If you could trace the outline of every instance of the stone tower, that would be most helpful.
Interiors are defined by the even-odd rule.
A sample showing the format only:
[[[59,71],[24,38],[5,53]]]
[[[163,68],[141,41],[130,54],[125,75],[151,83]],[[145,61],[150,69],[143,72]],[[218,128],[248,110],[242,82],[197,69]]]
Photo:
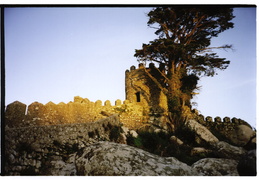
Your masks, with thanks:
[[[126,70],[125,75],[126,73],[125,82],[126,100],[128,100],[132,103],[137,103],[141,105],[147,109],[149,113],[162,114],[164,115],[167,114],[168,107],[167,104],[167,98],[165,95],[157,85],[150,77],[148,73],[156,78],[160,83],[164,83],[160,81],[162,81],[161,74],[159,71],[163,71],[163,67],[159,66],[158,70],[153,63],[150,63],[148,68],[144,67],[144,65],[143,64],[139,64],[139,68],[137,70],[135,66],[131,66],[130,70]]]

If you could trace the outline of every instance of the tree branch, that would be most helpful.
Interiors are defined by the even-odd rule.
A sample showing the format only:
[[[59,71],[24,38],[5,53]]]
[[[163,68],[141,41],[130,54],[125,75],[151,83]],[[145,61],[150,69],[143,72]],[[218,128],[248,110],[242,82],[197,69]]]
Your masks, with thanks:
[[[203,51],[215,49],[228,49],[228,48],[232,49],[232,46],[230,45],[223,45],[225,46],[213,47],[209,47],[201,49],[197,49],[197,51]]]
[[[147,75],[152,79],[150,80],[153,80],[155,84],[159,87],[159,90],[160,88],[162,92],[166,95],[168,94],[168,90],[166,88],[162,88],[164,87],[155,79],[157,78],[155,78],[147,71],[145,67],[144,66],[144,70]]]
[[[167,83],[171,82],[170,81],[165,75],[165,74],[160,71],[157,67],[155,67],[158,72],[164,77]]]
[[[201,24],[200,24],[202,20],[206,18],[206,16],[204,15],[201,17],[200,17],[199,21],[196,17],[195,20],[197,22],[193,29],[192,30],[187,36],[186,34],[186,39],[188,39],[186,43],[184,44],[189,44],[192,40],[192,38],[189,39],[189,37],[192,37],[195,32],[197,29],[197,28],[201,26]]]

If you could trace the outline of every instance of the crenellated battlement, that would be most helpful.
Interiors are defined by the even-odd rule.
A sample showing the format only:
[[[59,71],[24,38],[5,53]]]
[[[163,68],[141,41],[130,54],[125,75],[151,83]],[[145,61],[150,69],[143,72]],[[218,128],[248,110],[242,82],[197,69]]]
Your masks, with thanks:
[[[118,114],[119,119],[122,124],[130,129],[139,130],[155,131],[157,127],[167,131],[173,131],[175,126],[170,124],[170,118],[163,112],[150,110],[149,107],[144,105],[140,102],[132,102],[127,99],[124,101],[116,100],[114,105],[111,104],[111,101],[107,100],[103,102],[100,100],[93,102],[86,98],[75,96],[73,102],[71,101],[67,103],[61,102],[57,104],[50,102],[44,104],[37,102],[35,102],[29,105],[24,104],[18,101],[13,102],[6,107],[5,116],[6,130],[9,130],[13,128],[40,127],[45,126],[77,124],[82,124],[94,122],[109,117],[114,114]],[[190,119],[194,119],[208,129],[219,138],[232,144],[239,144],[238,138],[236,136],[237,132],[239,132],[240,126],[244,125],[251,127],[248,123],[241,119],[236,118],[224,117],[223,119],[218,116],[214,118],[210,116],[205,117],[194,110],[189,118]]]
[[[239,118],[234,117],[232,118],[231,118],[227,116],[223,118],[222,118],[218,116],[214,117],[214,118],[210,116],[204,117],[204,116],[200,114],[201,115],[198,115],[196,119],[198,119],[196,120],[202,124],[207,123],[217,123],[222,124],[220,123],[227,124],[225,123],[241,124],[249,125],[250,126],[247,122]]]
[[[159,67],[156,67],[154,63],[149,63],[147,68],[146,65],[142,63],[140,63],[139,62],[138,67],[137,69],[136,66],[132,65],[128,71],[128,68],[125,72],[127,73],[140,70],[143,70],[143,68],[148,69],[146,70],[153,69],[160,69],[158,70],[163,71],[165,68],[164,64],[160,63],[162,64],[159,64]]]
[[[172,119],[168,112],[168,104],[167,97],[150,77],[150,74],[155,77],[157,81],[161,80],[161,72],[165,70],[163,64],[156,68],[155,63],[150,63],[147,68],[144,64],[140,63],[138,68],[131,66],[129,70],[126,70],[125,85],[126,98],[124,101],[117,99],[113,104],[109,99],[103,102],[100,100],[93,102],[86,98],[75,96],[73,102],[71,101],[67,103],[61,102],[57,104],[50,102],[44,104],[37,102],[32,103],[28,106],[18,101],[14,102],[6,106],[5,115],[5,123],[7,129],[10,128],[34,126],[55,125],[93,122],[110,116],[113,114],[118,114],[121,122],[127,127],[131,129],[139,129],[143,127],[148,127],[155,128],[159,127],[164,130],[173,131],[178,119]],[[186,114],[187,120],[194,119],[211,130],[222,134],[227,137],[231,134],[235,134],[235,131],[239,125],[246,125],[251,127],[248,123],[243,120],[233,117],[234,118],[226,117],[222,118],[218,116],[214,118],[210,116],[205,117],[196,110],[191,111],[187,105],[183,112]]]
[[[86,98],[75,96],[73,102],[71,101],[68,103],[61,102],[57,104],[50,102],[43,104],[38,102],[34,102],[27,106],[26,104],[16,101],[8,105],[7,106],[5,112],[6,126],[7,128],[32,126],[45,125],[69,124],[74,123],[80,123],[93,122],[97,120],[101,119],[112,114],[120,114],[121,121],[125,124],[131,127],[135,125],[132,124],[140,123],[140,119],[143,119],[143,107],[134,102],[130,102],[127,100],[123,101],[119,100],[119,99],[115,101],[115,105],[112,105],[110,100],[103,101],[104,103],[100,100],[93,102]],[[135,119],[131,118],[135,117]]]
[[[147,109],[153,112],[166,115],[168,111],[167,101],[167,97],[166,96],[156,84],[152,78],[151,79],[150,74],[158,80],[162,79],[161,74],[155,67],[155,63],[150,63],[148,67],[147,67],[142,63],[140,63],[138,67],[132,66],[131,65],[130,70],[126,70],[125,85],[126,99],[130,101],[132,103],[138,103],[140,104]],[[161,72],[163,68],[161,64],[159,68]]]

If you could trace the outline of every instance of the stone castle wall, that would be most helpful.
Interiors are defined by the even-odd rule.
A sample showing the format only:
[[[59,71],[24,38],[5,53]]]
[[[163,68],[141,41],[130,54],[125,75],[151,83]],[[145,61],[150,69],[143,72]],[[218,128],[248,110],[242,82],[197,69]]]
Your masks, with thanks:
[[[171,130],[176,128],[170,124],[172,123],[168,117],[168,105],[167,98],[163,92],[159,89],[155,81],[149,76],[153,76],[161,84],[163,84],[162,77],[161,73],[164,72],[164,68],[161,64],[158,68],[151,62],[147,68],[143,64],[139,64],[139,67],[131,66],[129,70],[126,70],[125,75],[125,81],[126,99],[133,103],[137,103],[143,106],[145,110],[149,115],[148,119],[150,123],[157,125],[162,128],[166,130]],[[194,109],[192,113],[189,107],[184,107],[184,113],[187,119],[194,119],[212,131],[223,139],[229,139],[229,142],[235,143],[235,135],[239,125],[246,125],[252,127],[243,120],[235,118],[224,117],[222,121],[220,117],[215,117],[213,122],[213,118],[209,116],[205,118],[201,115],[198,114]],[[177,121],[177,116],[175,120],[172,118],[173,121]]]
[[[27,105],[17,101],[7,105],[5,112],[5,124],[7,128],[35,126],[42,125],[53,125],[62,124],[81,123],[92,122],[114,114],[119,114],[120,120],[124,125],[132,129],[140,128],[148,123],[155,123],[157,126],[161,121],[165,128],[166,124],[170,124],[168,116],[167,99],[163,92],[158,87],[148,74],[154,76],[158,81],[162,79],[161,74],[165,68],[161,66],[156,68],[154,64],[150,63],[148,68],[139,63],[139,67],[131,66],[130,70],[126,70],[125,75],[125,86],[126,100],[122,102],[121,100],[116,100],[115,105],[111,105],[109,100],[105,101],[103,106],[102,101],[98,100],[96,102],[92,102],[86,98],[83,98],[78,96],[74,97],[74,101],[66,104],[62,102],[58,104],[51,102],[44,104],[37,102]],[[207,117],[206,121],[196,113],[192,112],[187,107],[186,112],[188,119],[195,119],[204,125],[208,126],[217,125],[221,121],[219,117],[215,118],[214,124],[211,117]],[[221,126],[234,126],[236,124],[244,124],[244,121],[234,118],[231,122],[229,118],[224,118],[224,122],[221,123]]]
[[[83,147],[90,143],[91,139],[102,140],[111,140],[110,137],[113,127],[121,126],[121,122],[125,126],[134,130],[148,127],[160,127],[165,130],[173,130],[167,125],[170,124],[170,118],[168,118],[167,101],[166,97],[147,74],[149,73],[159,78],[160,71],[164,71],[162,67],[156,68],[151,63],[147,69],[141,63],[137,70],[133,65],[126,73],[125,83],[126,87],[126,100],[122,102],[121,100],[116,100],[114,105],[108,100],[103,103],[99,100],[95,102],[92,102],[86,98],[82,98],[78,96],[74,97],[74,101],[66,104],[62,102],[58,104],[51,102],[44,104],[37,102],[27,105],[17,101],[7,105],[5,112],[5,170],[8,175],[14,175],[25,174],[31,171],[36,174],[50,174],[52,161],[56,163],[60,162],[69,161],[68,155],[79,150],[78,148]],[[222,122],[220,117],[213,118],[209,116],[205,118],[194,111],[187,110],[188,119],[194,119],[206,127],[216,136],[233,144],[238,144],[236,135],[239,125],[246,125],[251,127],[248,123],[240,119],[225,117]],[[47,169],[43,168],[50,167]]]
[[[131,66],[130,70],[126,70],[125,75],[125,81],[126,99],[130,101],[131,102],[137,102],[147,109],[146,110],[152,113],[167,114],[168,109],[167,102],[167,98],[166,96],[160,89],[152,79],[149,75],[156,77],[157,81],[160,81],[162,79],[161,74],[159,71],[163,71],[161,67],[156,69],[154,63],[150,63],[148,68],[144,67],[144,65],[143,64],[139,64],[139,68],[134,67],[136,66]],[[158,82],[160,83],[162,84],[162,82]]]
[[[42,103],[36,102],[33,103],[28,106],[18,101],[13,102],[6,107],[5,114],[5,120],[6,128],[23,127],[45,125],[54,125],[63,124],[82,123],[93,122],[100,119],[104,118],[113,114],[119,114],[121,122],[126,126],[133,129],[140,126],[147,121],[147,114],[144,109],[140,104],[136,103],[131,103],[127,100],[122,103],[121,100],[116,100],[115,105],[111,105],[110,101],[108,100],[104,102],[104,105],[102,105],[102,101],[91,102],[86,98],[82,98],[78,96],[74,98],[74,102],[70,102],[66,104],[62,102],[58,104],[54,104],[52,101],[44,105]],[[27,113],[25,112],[27,107]]]
[[[148,110],[148,106],[144,106],[141,102],[137,102],[126,100],[122,103],[121,100],[116,100],[115,105],[111,105],[110,101],[105,101],[103,106],[101,101],[92,102],[87,99],[88,98],[74,97],[74,102],[54,104],[55,103],[50,102],[44,105],[37,102],[32,103],[28,107],[24,104],[17,101],[10,104],[6,107],[5,118],[6,129],[12,128],[42,126],[82,123],[94,122],[114,114],[118,114],[119,117],[122,124],[127,127],[135,130],[143,128],[147,126],[154,125],[151,131],[152,131],[158,126],[166,130],[174,130],[170,127],[169,118],[163,113],[158,113]],[[194,112],[189,119],[194,119],[205,126],[215,134],[223,139],[228,139],[230,143],[235,144],[235,135],[239,125],[246,125],[250,127],[250,125],[241,119],[225,117],[222,121],[220,117],[215,117],[213,122],[213,118],[209,116],[205,117]]]
[[[241,128],[243,124],[251,129],[253,128],[245,121],[241,119],[233,117],[234,118],[226,117],[222,118],[218,116],[213,119],[211,116],[207,116],[205,119],[203,115],[199,115],[194,119],[197,121],[201,124],[208,128],[211,132],[221,140],[223,140],[230,143],[234,145],[240,145],[242,144],[239,139],[238,134],[242,134],[244,132],[239,132],[243,130],[239,129]]]
[[[44,104],[37,102],[27,105],[17,101],[7,105],[5,112],[5,125],[6,129],[11,128],[28,127],[33,126],[56,125],[93,122],[118,113],[121,122],[125,126],[134,130],[143,128],[147,125],[153,130],[158,127],[161,127],[162,129],[172,131],[174,127],[171,122],[173,120],[168,117],[167,110],[167,101],[165,95],[154,85],[154,83],[147,74],[151,74],[159,78],[160,71],[163,72],[163,67],[155,68],[152,62],[147,69],[142,63],[137,70],[135,66],[131,66],[130,70],[126,70],[125,87],[126,85],[126,100],[122,102],[121,100],[117,100],[113,106],[109,100],[105,101],[104,104],[99,100],[95,102],[92,102],[86,98],[83,98],[78,96],[74,97],[74,101],[66,104],[62,102],[58,104],[51,102]],[[209,129],[223,138],[230,139],[230,142],[234,142],[231,137],[235,132],[239,125],[246,125],[250,127],[250,125],[241,119],[224,117],[222,122],[221,117],[215,117],[214,122],[211,116],[205,118],[194,111],[192,113],[189,108],[187,112],[187,119],[194,119]]]
[[[110,101],[108,100],[104,102],[104,105],[102,105],[102,101],[91,102],[86,98],[82,98],[78,96],[74,98],[74,102],[70,102],[66,104],[62,102],[58,104],[54,104],[52,101],[44,105],[38,102],[34,102],[28,106],[18,101],[16,101],[8,105],[7,106],[5,112],[5,123],[7,128],[22,127],[48,125],[71,124],[76,123],[81,123],[94,122],[100,119],[104,118],[113,114],[119,114],[120,120],[124,125],[130,128],[134,129],[139,128],[147,123],[158,121],[161,119],[162,114],[151,112],[142,104],[138,102],[130,102],[129,100],[125,100],[122,104],[121,100],[116,100],[115,105],[111,105]],[[243,120],[235,118],[230,119],[229,117],[225,117],[222,122],[221,117],[215,117],[213,121],[212,117],[208,116],[205,118],[203,115],[193,116],[192,117],[202,124],[209,127],[218,124],[222,126],[232,126],[244,124],[250,126],[250,125]]]
[[[5,129],[5,162],[4,166],[6,175],[24,175],[28,174],[43,175],[54,174],[59,172],[59,168],[62,168],[62,173],[66,173],[66,175],[71,175],[77,173],[71,170],[73,159],[74,152],[79,152],[81,148],[86,146],[92,142],[111,140],[111,133],[115,127],[121,126],[119,115],[113,115],[111,116],[97,121],[85,123],[86,122],[75,123],[44,125],[44,123],[36,126],[14,127]],[[228,142],[236,138],[228,135],[235,135],[235,128],[242,124],[246,124],[246,122],[242,120],[234,118],[231,120],[227,117],[221,121],[218,116],[213,121],[212,117],[207,117],[204,119],[203,115],[198,115],[199,119],[197,121],[207,127],[214,133],[217,131],[217,135],[223,132],[224,140],[228,139]],[[150,116],[150,120],[157,121],[161,120],[161,117]],[[15,102],[14,106],[19,104],[24,108],[23,104]],[[75,100],[82,99],[76,96]],[[19,116],[16,117],[21,117],[21,113]],[[67,172],[63,172],[66,170],[67,168]]]
[[[84,147],[92,141],[100,141],[111,140],[111,132],[114,127],[120,127],[121,123],[117,115],[114,115],[95,122],[75,124],[64,124],[58,125],[40,126],[18,127],[5,129],[5,162],[4,166],[6,175],[18,175],[30,173],[35,174],[47,175],[51,174],[49,171],[54,168],[52,164],[62,163],[69,160],[69,154],[77,152],[80,148]],[[59,164],[62,166],[65,164]]]

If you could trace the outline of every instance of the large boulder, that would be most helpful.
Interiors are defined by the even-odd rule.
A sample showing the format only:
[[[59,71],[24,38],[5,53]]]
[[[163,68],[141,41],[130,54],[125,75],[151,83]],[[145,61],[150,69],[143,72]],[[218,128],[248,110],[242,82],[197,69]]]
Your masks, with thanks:
[[[243,146],[247,144],[251,138],[255,133],[249,126],[245,125],[239,125],[236,130],[235,134],[237,135],[234,137],[237,137],[233,139],[234,143],[240,146]]]
[[[175,136],[171,136],[170,139],[171,142],[175,144],[182,145],[184,144],[182,140],[181,140]]]
[[[230,159],[214,158],[204,158],[206,159],[202,159],[196,162],[192,165],[192,168],[196,169],[200,174],[200,175],[207,176],[238,176],[237,167],[238,162],[239,161]]]
[[[164,176],[168,175],[175,176],[192,176],[199,175],[196,171],[186,164],[179,161],[173,157],[162,157],[155,155],[134,147],[123,144],[118,144],[110,142],[98,142],[98,143],[90,145],[82,150],[82,151],[77,153],[75,162],[77,171],[77,175],[112,175],[135,176],[140,175],[145,176],[153,176],[160,175]]]
[[[255,131],[248,125],[243,125],[243,124],[241,125],[236,125],[234,129],[228,133],[227,137],[228,137],[231,143],[237,146],[244,146],[250,141],[252,137],[256,135]]]
[[[218,142],[214,144],[213,143],[213,148],[212,148],[215,154],[220,157],[223,158],[239,160],[246,152],[246,150],[245,149],[241,147],[237,147],[229,144],[228,143],[223,141],[220,141]]]
[[[196,136],[197,136],[196,141],[197,144],[201,144],[205,142],[205,143],[212,144],[219,142],[219,140],[204,126],[198,123],[197,121],[193,120],[188,120],[185,124],[185,128],[186,126],[189,130],[194,132]]]
[[[211,152],[211,150],[206,149],[202,147],[196,147],[192,148],[190,155],[193,156],[198,155],[207,154]]]
[[[170,139],[171,142],[175,144],[178,144],[179,146],[183,145],[183,141],[177,137],[175,136],[171,136]]]

